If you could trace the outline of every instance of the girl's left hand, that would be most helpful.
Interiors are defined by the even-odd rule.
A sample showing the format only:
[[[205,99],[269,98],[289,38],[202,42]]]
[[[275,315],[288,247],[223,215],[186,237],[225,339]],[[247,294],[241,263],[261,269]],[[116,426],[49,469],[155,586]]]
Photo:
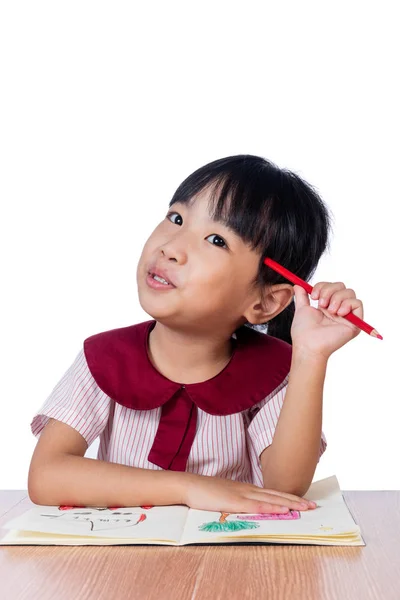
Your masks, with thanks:
[[[331,354],[357,336],[361,330],[342,317],[351,312],[363,320],[363,302],[356,298],[354,290],[346,288],[343,282],[332,283],[328,282],[321,282],[314,285],[311,299],[319,299],[318,308],[311,307],[308,293],[300,286],[294,284],[295,300],[295,313],[291,328],[292,346],[313,356],[328,359]]]

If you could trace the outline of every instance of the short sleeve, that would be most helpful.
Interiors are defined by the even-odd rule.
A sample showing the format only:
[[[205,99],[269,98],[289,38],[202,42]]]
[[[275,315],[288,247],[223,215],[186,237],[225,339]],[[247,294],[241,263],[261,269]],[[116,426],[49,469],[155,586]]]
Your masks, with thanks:
[[[36,436],[40,434],[51,417],[69,425],[78,431],[84,438],[89,446],[101,433],[106,427],[110,411],[111,400],[97,385],[88,367],[83,347],[73,362],[34,417],[30,425],[32,433]]]
[[[288,386],[286,378],[286,383],[277,391],[252,407],[249,412],[250,423],[247,430],[250,443],[253,447],[258,458],[259,458],[264,449],[272,443],[276,427]],[[327,442],[324,434],[322,430],[319,452],[318,463],[327,446]]]

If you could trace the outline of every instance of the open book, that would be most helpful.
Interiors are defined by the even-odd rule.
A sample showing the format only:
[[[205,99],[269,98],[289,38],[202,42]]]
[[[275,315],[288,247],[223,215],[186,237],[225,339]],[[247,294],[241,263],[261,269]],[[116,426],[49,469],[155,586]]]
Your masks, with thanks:
[[[306,511],[291,511],[285,514],[268,513],[263,514],[225,513],[193,509],[180,505],[169,506],[113,507],[62,507],[37,505],[2,526],[9,531],[1,541],[0,545],[124,545],[138,544],[169,545],[178,546],[192,544],[245,543],[311,544],[324,545],[365,545],[358,526],[354,521],[343,499],[336,475],[313,483],[305,496],[319,504],[317,508]]]

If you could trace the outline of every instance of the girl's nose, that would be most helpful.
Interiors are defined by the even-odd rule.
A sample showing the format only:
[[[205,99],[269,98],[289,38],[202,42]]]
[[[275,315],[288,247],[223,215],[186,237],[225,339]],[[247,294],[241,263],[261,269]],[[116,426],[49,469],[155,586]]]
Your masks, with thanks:
[[[182,250],[178,249],[175,244],[166,244],[161,249],[161,254],[163,254],[167,260],[178,262],[179,264],[183,264],[186,259],[186,253]]]

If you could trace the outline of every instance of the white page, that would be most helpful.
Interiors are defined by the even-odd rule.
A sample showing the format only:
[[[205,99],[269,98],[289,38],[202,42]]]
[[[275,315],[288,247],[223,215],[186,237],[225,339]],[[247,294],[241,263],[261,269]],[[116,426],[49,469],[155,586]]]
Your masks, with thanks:
[[[275,537],[285,536],[296,537],[303,536],[307,537],[328,535],[333,536],[358,531],[360,530],[349,514],[339,505],[333,505],[328,508],[324,507],[300,512],[300,518],[292,520],[263,520],[256,515],[252,520],[251,515],[235,514],[229,514],[226,520],[227,531],[203,531],[199,528],[207,523],[218,523],[221,516],[219,512],[204,514],[204,511],[191,510],[188,515],[183,536],[182,535],[181,543],[200,543],[209,542],[218,538],[232,538],[251,537],[255,541],[254,536],[264,536],[269,535]],[[230,523],[243,524],[244,529],[230,532],[228,528]],[[249,529],[245,528],[249,523],[257,527]]]
[[[153,507],[146,509],[139,507],[126,507],[115,510],[88,508],[75,508],[71,510],[61,510],[56,506],[34,506],[33,508],[3,525],[5,529],[85,536],[92,538],[145,539],[179,541],[189,509],[184,506]]]
[[[218,539],[252,538],[256,542],[255,536],[288,536],[295,539],[301,536],[308,538],[315,536],[319,537],[325,535],[333,536],[347,534],[352,531],[360,534],[360,529],[351,516],[343,499],[336,476],[332,476],[311,485],[305,497],[318,503],[318,508],[305,511],[293,511],[293,515],[300,517],[288,520],[277,517],[273,520],[264,520],[263,516],[235,513],[231,513],[226,517],[225,524],[219,524],[222,517],[220,512],[203,511],[191,509],[188,514],[182,538],[180,543],[206,543]],[[226,530],[216,531],[203,531],[199,529],[206,524],[215,529],[226,526]],[[243,529],[229,532],[230,522],[240,527],[242,523]]]

